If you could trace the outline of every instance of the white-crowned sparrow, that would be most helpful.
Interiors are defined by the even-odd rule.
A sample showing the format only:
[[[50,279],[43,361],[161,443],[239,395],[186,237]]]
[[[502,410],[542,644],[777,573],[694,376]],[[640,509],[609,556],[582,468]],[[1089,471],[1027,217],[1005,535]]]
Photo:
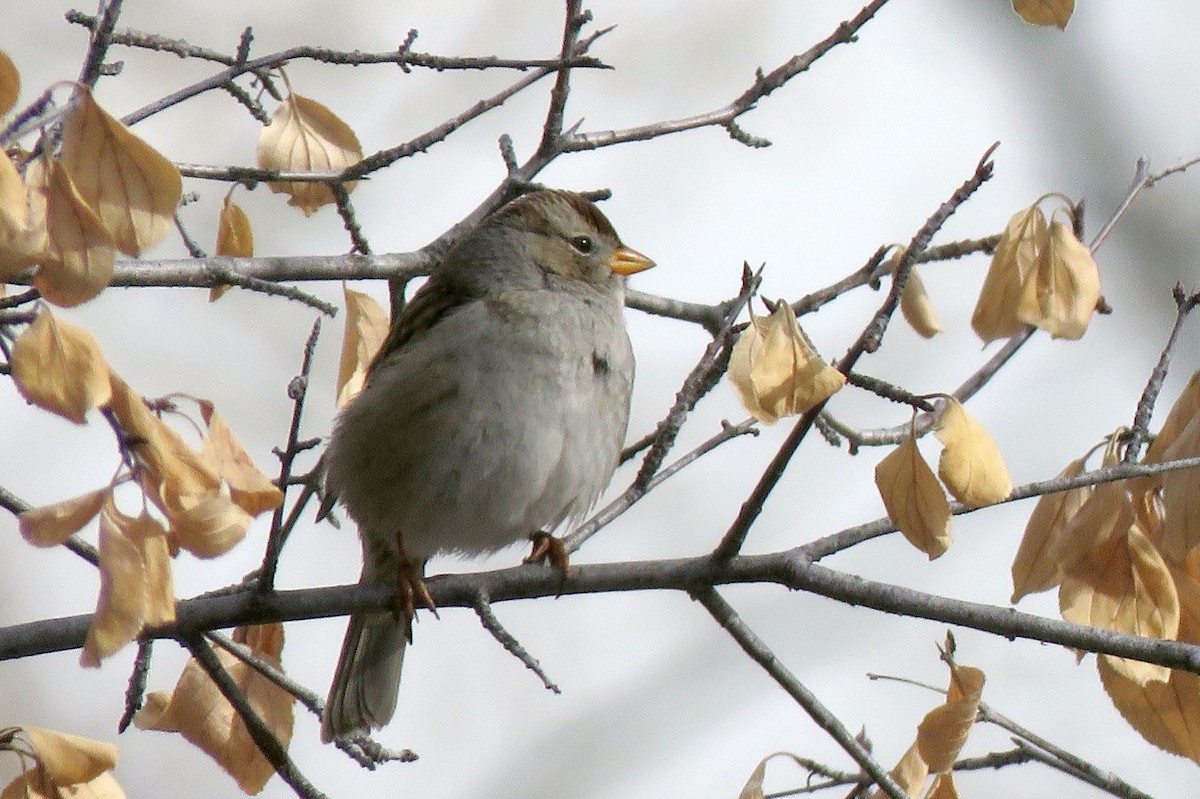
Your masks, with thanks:
[[[623,276],[654,266],[651,260],[622,244],[608,220],[588,199],[563,191],[538,191],[509,202],[458,242],[400,314],[370,370],[364,389],[336,421],[326,456],[328,493],[338,497],[358,526],[363,548],[362,583],[396,582],[410,609],[428,558],[438,553],[487,554],[587,513],[611,479],[626,432],[634,360],[623,320]],[[322,724],[322,739],[383,726],[393,716],[410,620],[406,612],[355,615],[350,621]]]

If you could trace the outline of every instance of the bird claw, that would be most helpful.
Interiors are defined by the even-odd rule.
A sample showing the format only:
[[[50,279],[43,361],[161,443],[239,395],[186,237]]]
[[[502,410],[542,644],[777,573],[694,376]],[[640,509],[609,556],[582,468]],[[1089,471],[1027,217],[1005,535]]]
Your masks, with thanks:
[[[546,532],[538,531],[528,536],[532,542],[532,552],[524,559],[523,563],[545,563],[559,571],[564,580],[569,574],[569,555],[561,539],[557,538]]]

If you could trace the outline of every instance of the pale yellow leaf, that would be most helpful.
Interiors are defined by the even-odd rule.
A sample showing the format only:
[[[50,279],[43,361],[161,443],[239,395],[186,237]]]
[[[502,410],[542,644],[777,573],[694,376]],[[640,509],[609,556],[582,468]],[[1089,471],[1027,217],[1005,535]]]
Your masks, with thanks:
[[[890,519],[912,544],[933,559],[944,553],[951,545],[951,515],[948,502],[940,484],[922,457],[911,434],[876,466],[875,481]]]
[[[330,110],[315,100],[291,93],[276,110],[269,125],[262,129],[258,143],[257,158],[260,168],[287,171],[317,171],[338,172],[362,160],[362,150],[354,131]],[[332,192],[327,184],[308,182],[272,182],[267,184],[273,192],[291,194],[289,204],[299,208],[307,215],[334,201]],[[351,182],[344,185],[346,192],[351,192],[357,183]]]
[[[1150,743],[1160,748],[1200,763],[1200,676],[1184,671],[1171,671],[1169,681],[1152,680],[1143,684],[1131,679],[1116,668],[1108,658],[1097,658],[1097,666],[1103,686],[1117,709],[1129,724]]]
[[[19,73],[13,61],[5,52],[0,51],[0,117],[6,114],[15,104],[20,94],[20,80]]]
[[[371,296],[343,286],[346,308],[345,328],[337,382],[337,407],[345,408],[363,387],[370,364],[386,338],[390,327],[387,313]]]
[[[1002,234],[994,253],[972,317],[972,327],[986,344],[996,339],[1010,337],[1021,330],[1024,326],[1017,316],[1017,309],[1025,276],[1032,268],[1038,252],[1048,245],[1048,228],[1045,216],[1036,204],[1014,214]]]
[[[26,180],[32,191],[31,202],[35,218],[44,219],[46,238],[45,253],[34,258],[40,265],[32,282],[46,300],[54,304],[67,307],[78,305],[97,296],[111,281],[115,259],[115,242],[105,224],[79,192],[59,160],[42,158],[28,168]]]
[[[1078,488],[1044,495],[1040,497],[1029,519],[1011,569],[1013,584],[1013,593],[1010,601],[1015,603],[1028,594],[1045,591],[1061,583],[1063,565],[1061,555],[1069,522],[1092,494],[1092,486]],[[1077,459],[1069,464],[1058,476],[1070,477],[1082,474],[1085,468],[1084,459]]]
[[[58,731],[24,725],[22,732],[36,752],[47,777],[57,785],[62,787],[88,782],[103,773],[115,767],[120,749],[113,744]]]
[[[783,417],[801,414],[822,403],[845,385],[845,375],[825,363],[816,353],[799,327],[793,309],[781,300],[769,317],[757,317],[751,312],[751,323],[739,337],[731,354],[729,370],[730,380],[745,408],[764,424],[771,424]]]
[[[251,458],[222,417],[216,412],[211,403],[203,400],[200,404],[202,417],[207,425],[202,454],[227,484],[234,502],[250,515],[255,516],[280,506],[284,500],[283,492],[264,474],[254,464]]]
[[[173,481],[168,480],[163,487],[161,508],[169,522],[168,540],[173,546],[182,548],[201,558],[213,558],[224,554],[243,539],[252,521],[252,517],[232,500],[230,495],[219,490],[198,493],[176,491]]]
[[[797,756],[791,753],[781,751],[765,756],[756,766],[739,794],[739,799],[764,799],[764,782],[767,764],[772,760],[778,758],[787,758],[797,762],[803,769],[804,763]]]
[[[1173,578],[1161,555],[1135,524],[1099,541],[1065,571],[1059,594],[1060,609],[1065,620],[1131,634],[1155,638],[1174,639],[1178,631],[1180,619],[1180,605]],[[1114,657],[1110,665],[1129,678],[1141,683],[1169,678],[1169,668]]]
[[[936,434],[944,446],[939,462],[939,475],[952,495],[968,507],[979,507],[1003,501],[1012,493],[1013,485],[1003,458],[996,443],[983,427],[971,416],[956,398],[947,398],[938,420]]]
[[[1101,295],[1098,269],[1089,249],[1076,238],[1070,226],[1060,221],[1054,221],[1051,225],[1049,245],[1040,252],[1032,270],[1025,276],[1017,311],[1018,318],[1024,323],[1037,326],[1057,338],[1078,339],[1084,336]]]
[[[219,489],[221,482],[214,466],[204,457],[189,446],[180,436],[149,409],[141,397],[122,379],[114,375],[111,379],[112,395],[109,406],[123,433],[127,444],[138,459],[137,478],[148,498],[166,512],[164,495],[176,496],[194,494],[202,495]]]
[[[242,790],[250,794],[258,793],[275,771],[253,742],[240,718],[199,664],[190,659],[171,695],[157,692],[148,696],[145,707],[134,716],[134,724],[140,728],[179,733],[208,754],[237,781]],[[286,749],[293,731],[293,697],[230,653],[219,650],[216,655],[254,709]],[[281,671],[280,653],[283,643],[282,625],[275,624],[237,629],[234,640],[244,644],[262,659]]]
[[[158,524],[146,516],[140,520],[119,513],[109,494],[100,513],[99,537],[100,569],[100,590],[95,614],[81,653],[80,664],[86,667],[98,667],[101,661],[134,639],[142,630],[145,624],[148,590],[147,565],[144,550],[147,523]]]
[[[1015,12],[1025,21],[1034,25],[1058,27],[1060,30],[1065,28],[1073,12],[1075,4],[1074,0],[1012,0],[1012,6]]]
[[[30,194],[16,166],[5,152],[0,151],[0,281],[14,276],[26,270],[37,258],[45,246],[46,240],[43,217],[36,218],[31,207]]]
[[[81,195],[98,215],[121,251],[130,256],[135,256],[162,240],[173,227],[175,212],[183,193],[180,173],[171,162],[100,107],[87,87],[80,87],[76,94],[76,104],[64,123],[62,139],[63,164]]]
[[[220,256],[237,257],[252,257],[254,253],[253,231],[247,215],[241,207],[232,201],[231,197],[228,193],[224,199],[219,217],[215,253]],[[233,286],[226,284],[220,284],[210,287],[209,302],[216,301]]]
[[[107,403],[111,395],[109,368],[94,338],[87,331],[53,315],[48,308],[43,307],[32,324],[19,336],[13,346],[11,368],[18,390],[27,401],[79,424],[85,423],[87,411]]]
[[[905,320],[923,338],[931,338],[943,330],[917,269],[913,268],[910,272],[901,295],[900,309]]]
[[[22,537],[30,544],[41,547],[55,546],[63,543],[73,534],[78,531],[99,513],[103,502],[110,492],[108,487],[76,497],[45,506],[24,511],[18,515],[18,524]]]
[[[916,744],[922,759],[927,765],[930,772],[944,772],[949,771],[967,739],[969,732],[975,721],[985,680],[984,672],[972,667],[954,665],[952,669],[950,685],[946,702],[928,713],[918,727]]]
[[[921,756],[917,743],[915,741],[900,759],[895,767],[891,770],[890,775],[893,779],[909,796],[918,797],[922,795],[922,791],[930,770]],[[887,799],[887,794],[879,787],[872,794],[870,799]]]
[[[955,785],[952,771],[945,771],[937,774],[925,799],[958,799],[959,795]]]
[[[1169,471],[1160,475],[1162,488],[1162,521],[1158,540],[1164,555],[1176,561],[1183,561],[1200,543],[1200,474],[1197,469]],[[1200,456],[1200,415],[1196,415],[1162,454],[1163,460],[1168,461]]]

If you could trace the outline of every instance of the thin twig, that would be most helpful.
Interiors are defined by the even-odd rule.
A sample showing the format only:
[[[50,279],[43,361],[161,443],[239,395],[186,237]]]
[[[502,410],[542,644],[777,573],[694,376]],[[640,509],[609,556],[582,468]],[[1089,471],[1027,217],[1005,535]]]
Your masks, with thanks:
[[[494,613],[486,596],[480,593],[473,607],[482,625],[506,650],[520,661],[539,678],[545,688],[555,694],[562,694],[561,689],[551,680],[538,661],[528,651],[502,624]]]
[[[313,359],[321,326],[319,316],[315,321],[305,345],[300,374],[289,383],[288,394],[293,401],[293,410],[285,449],[277,452],[280,462],[280,472],[276,482],[285,492],[295,458],[303,450],[298,446],[299,432]],[[285,503],[281,503],[273,512],[271,529],[260,572],[257,589],[267,593],[273,590],[278,559],[286,539],[283,523]]]
[[[1128,436],[1123,460],[1129,464],[1136,460],[1142,446],[1149,437],[1148,428],[1155,404],[1166,377],[1172,355],[1179,342],[1180,335],[1187,317],[1200,301],[1200,293],[1188,296],[1180,283],[1173,288],[1173,297],[1176,304],[1176,316],[1171,332],[1138,402]]]
[[[108,48],[113,40],[113,34],[121,9],[123,0],[106,0],[101,13],[92,27],[88,50],[78,79],[81,84],[93,87],[102,73]]]
[[[251,705],[239,687],[201,635],[184,635],[180,640],[238,714],[251,738],[281,778],[303,799],[326,799],[324,794],[308,781],[291,760],[286,749]]]
[[[834,739],[866,773],[870,775],[885,793],[894,799],[908,799],[907,794],[833,713],[827,709],[813,693],[788,670],[771,650],[716,591],[709,589],[692,593],[693,597],[701,603],[742,649],[770,675],[810,716],[818,726]]]

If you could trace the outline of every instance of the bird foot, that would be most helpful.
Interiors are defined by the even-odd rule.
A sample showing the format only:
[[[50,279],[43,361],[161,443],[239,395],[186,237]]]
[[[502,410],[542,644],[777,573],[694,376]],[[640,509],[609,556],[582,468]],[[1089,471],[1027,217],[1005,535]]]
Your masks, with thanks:
[[[532,533],[529,537],[532,542],[532,552],[524,559],[523,563],[545,563],[559,571],[564,580],[569,574],[569,555],[561,539],[555,537],[543,531]]]

